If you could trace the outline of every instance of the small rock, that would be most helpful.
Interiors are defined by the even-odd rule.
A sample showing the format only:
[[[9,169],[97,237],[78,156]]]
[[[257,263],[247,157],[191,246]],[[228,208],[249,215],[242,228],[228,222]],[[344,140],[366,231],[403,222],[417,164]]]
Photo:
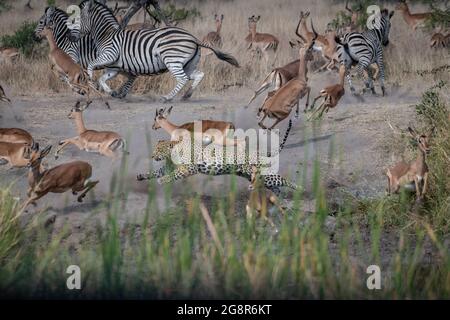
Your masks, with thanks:
[[[325,224],[324,222],[326,232],[330,235],[334,235],[334,234],[336,230],[336,224],[337,226],[336,218],[332,216],[327,216],[326,220],[325,218]]]
[[[44,227],[47,227],[55,222],[56,218],[56,214],[53,214],[49,216],[46,220],[44,224]]]

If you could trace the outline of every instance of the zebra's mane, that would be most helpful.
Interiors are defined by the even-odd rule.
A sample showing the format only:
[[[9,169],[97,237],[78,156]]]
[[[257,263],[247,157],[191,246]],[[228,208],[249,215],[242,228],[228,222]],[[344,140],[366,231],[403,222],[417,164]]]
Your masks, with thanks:
[[[110,8],[104,4],[100,3],[101,2],[94,1],[94,5],[92,9],[97,7],[101,7],[101,9],[96,11],[99,15],[100,14],[108,13],[114,20],[117,25],[119,25],[119,23],[116,18],[111,8]],[[85,0],[78,6],[82,9],[84,8],[86,4],[90,2],[92,0]]]
[[[53,18],[57,15],[62,16],[67,19],[68,19],[69,16],[68,15],[65,11],[59,8],[55,7],[53,7],[55,11],[53,12],[52,17]],[[45,11],[45,14],[48,12],[46,11],[52,7],[46,7],[44,13]]]

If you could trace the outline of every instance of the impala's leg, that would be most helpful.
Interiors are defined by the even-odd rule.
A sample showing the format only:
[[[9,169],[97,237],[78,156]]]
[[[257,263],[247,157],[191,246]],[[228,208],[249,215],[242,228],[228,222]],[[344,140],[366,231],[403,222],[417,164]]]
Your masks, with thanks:
[[[322,108],[320,114],[319,112],[319,117],[320,119],[323,115],[323,113],[327,113],[329,109],[329,108],[326,103],[325,103]]]
[[[422,198],[426,192],[427,188],[428,180],[428,172],[426,172],[423,177],[423,186],[421,194]]]
[[[174,171],[167,175],[158,178],[157,180],[159,184],[169,183],[173,181],[188,177],[198,173],[197,166],[193,164],[189,164],[185,165],[181,165],[177,167]]]
[[[100,150],[100,153],[104,155],[113,159],[113,160],[117,159],[117,156],[115,152],[113,151],[108,147],[105,148]]]
[[[387,191],[390,196],[391,192],[391,183],[389,175],[387,175],[387,183],[388,181],[387,186]]]
[[[118,91],[113,91],[111,94],[111,96],[118,98],[123,98],[128,94],[131,89],[134,82],[137,77],[137,76],[129,74],[127,74],[127,81],[120,87]]]
[[[262,50],[263,57],[265,62],[266,68],[269,67],[269,61],[270,59],[269,54],[267,49],[262,49],[261,52]]]
[[[277,118],[273,125],[268,129],[271,130],[277,125],[277,124],[283,120],[284,119]]]
[[[382,91],[382,96],[386,95],[385,94],[385,86],[384,82],[385,78],[384,64],[383,59],[383,53],[381,49],[378,53],[377,58],[377,62],[379,77],[380,86]]]
[[[58,159],[59,155],[59,154],[63,148],[64,148],[69,144],[73,144],[77,146],[80,150],[84,147],[82,143],[80,142],[78,137],[73,137],[75,138],[66,139],[59,142],[59,146],[55,152],[55,159]]]
[[[311,106],[310,110],[313,110],[315,106],[315,104],[319,98],[320,99],[322,96],[323,95],[319,95],[315,97]],[[306,113],[306,110],[305,111]]]
[[[306,95],[305,111],[305,113],[308,108],[309,104],[310,94],[311,89],[308,85],[305,89],[306,89],[306,93],[307,97]],[[298,106],[297,108],[297,116],[298,114]]]
[[[272,205],[276,206],[280,211],[283,215],[285,215],[285,211],[281,205],[278,197],[273,193],[269,191],[268,192],[270,193],[268,197],[268,199]]]
[[[321,113],[321,111],[323,108],[325,104],[325,98],[320,105],[319,107],[314,110],[313,111],[309,117],[308,119],[311,120],[317,113]]]
[[[103,91],[107,93],[112,93],[112,89],[110,88],[106,82],[107,81],[112,79],[116,77],[118,73],[118,71],[117,70],[109,69],[107,68],[103,74],[99,79],[98,81]]]
[[[96,88],[95,87],[92,83],[88,83],[87,89],[88,95],[87,100],[90,101],[90,94],[92,90],[95,94],[97,94],[99,98],[103,101],[108,109],[112,109],[111,108],[109,104],[108,101],[106,101],[103,97],[102,93]]]
[[[420,199],[421,196],[420,185],[419,181],[416,175],[414,178],[414,180],[416,191],[416,198],[417,200]]]
[[[87,192],[88,192],[96,186],[99,182],[98,180],[94,181],[90,181],[88,178],[85,182],[85,190],[83,192],[77,199],[78,202],[82,202],[84,197],[86,196]]]
[[[258,125],[263,129],[267,129],[267,128],[263,123],[264,119],[267,117],[267,113],[264,113],[264,114],[263,118],[259,121]]]
[[[332,62],[333,61],[328,61],[324,63],[321,67],[317,69],[314,73],[318,73],[323,71],[326,67],[327,70],[329,70],[329,67]]]
[[[174,89],[167,95],[162,97],[163,100],[167,102],[173,99],[184,86],[185,86],[189,79],[187,75],[186,75],[184,71],[182,63],[167,62],[166,65],[168,69],[175,78],[176,80],[176,85]]]
[[[327,67],[328,72],[329,71],[333,71],[334,69],[338,69],[336,65],[337,60],[336,62],[333,58],[332,61],[331,59]]]
[[[270,87],[273,81],[273,77],[277,74],[276,73],[275,71],[272,71],[264,80],[260,87],[256,90],[254,94],[245,107],[246,109],[250,104],[257,96]]]
[[[14,218],[15,219],[19,217],[28,206],[28,205],[33,204],[35,204],[36,201],[41,198],[49,192],[47,191],[42,191],[38,192],[33,192],[32,194],[26,201],[22,207]]]

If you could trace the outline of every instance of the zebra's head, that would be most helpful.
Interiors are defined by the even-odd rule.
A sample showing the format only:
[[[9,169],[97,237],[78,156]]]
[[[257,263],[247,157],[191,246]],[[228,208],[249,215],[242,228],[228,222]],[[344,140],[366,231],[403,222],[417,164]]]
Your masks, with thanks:
[[[394,14],[394,11],[389,12],[389,10],[384,8],[381,12],[381,29],[380,27],[381,35],[381,40],[383,45],[386,46],[389,44],[389,35],[391,24],[390,20]]]
[[[33,36],[34,40],[38,41],[42,39],[42,35],[41,34],[45,26],[47,26],[50,21],[53,21],[53,18],[56,11],[55,7],[51,6],[46,8],[44,13],[39,20],[34,32]]]
[[[111,10],[107,6],[102,3],[92,0],[84,0],[79,6],[81,10],[80,15],[80,29],[75,28],[71,30],[69,37],[72,41],[77,41],[81,37],[90,34],[94,33],[98,30],[104,31],[104,26],[109,23],[112,23],[113,25],[118,27],[118,23],[116,19]],[[100,22],[102,24],[102,28],[96,28]]]
[[[53,25],[53,28],[57,34],[65,34],[68,30],[66,24],[68,16],[65,12],[57,8],[51,6],[46,8],[44,14],[39,20],[34,32],[33,36],[34,40],[38,41],[42,39],[42,32],[45,26]],[[59,37],[54,38],[60,38]]]

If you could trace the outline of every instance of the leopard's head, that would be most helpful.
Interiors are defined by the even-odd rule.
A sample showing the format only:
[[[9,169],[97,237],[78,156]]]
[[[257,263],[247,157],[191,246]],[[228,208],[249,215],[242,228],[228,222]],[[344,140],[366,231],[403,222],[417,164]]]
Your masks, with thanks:
[[[166,159],[171,157],[171,153],[174,146],[180,142],[180,141],[160,140],[155,147],[152,154],[152,158],[156,161],[162,161]]]

